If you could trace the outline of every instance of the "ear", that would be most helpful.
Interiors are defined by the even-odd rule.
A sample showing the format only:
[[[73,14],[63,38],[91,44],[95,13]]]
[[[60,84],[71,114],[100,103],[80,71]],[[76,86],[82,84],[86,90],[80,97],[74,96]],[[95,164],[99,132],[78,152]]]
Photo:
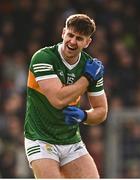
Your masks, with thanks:
[[[87,48],[91,42],[92,40],[93,39],[89,38],[86,43],[85,47],[83,48]]]
[[[65,35],[66,28],[63,28],[62,35],[61,36],[63,40],[64,37],[64,33]]]

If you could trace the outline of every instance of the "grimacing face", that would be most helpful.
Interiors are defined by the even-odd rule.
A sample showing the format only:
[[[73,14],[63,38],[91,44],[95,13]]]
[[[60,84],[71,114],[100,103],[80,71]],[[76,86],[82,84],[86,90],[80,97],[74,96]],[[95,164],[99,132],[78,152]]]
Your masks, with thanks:
[[[91,41],[91,38],[88,36],[83,35],[77,32],[75,32],[73,28],[64,28],[62,34],[63,43],[61,44],[63,45],[62,52],[65,58],[76,58],[80,55],[78,54],[84,49],[82,48],[87,48],[89,45]]]

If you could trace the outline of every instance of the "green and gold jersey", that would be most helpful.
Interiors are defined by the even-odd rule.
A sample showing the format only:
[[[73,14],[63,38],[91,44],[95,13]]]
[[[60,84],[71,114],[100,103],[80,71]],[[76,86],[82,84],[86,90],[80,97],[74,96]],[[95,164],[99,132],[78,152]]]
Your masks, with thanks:
[[[54,144],[70,144],[78,142],[82,139],[79,132],[79,125],[72,125],[70,126],[65,124],[64,120],[64,116],[61,110],[57,109],[51,105],[47,98],[43,93],[38,84],[38,81],[43,79],[54,78],[54,77],[59,78],[64,85],[72,84],[76,81],[81,77],[84,70],[85,63],[87,59],[91,58],[87,53],[83,52],[80,53],[79,59],[77,63],[73,65],[68,64],[63,58],[60,52],[60,48],[61,44],[56,44],[58,45],[43,48],[36,52],[33,56],[30,64],[29,71],[27,87],[27,102],[25,122],[24,128],[25,130],[25,137],[32,140],[40,140],[48,142]],[[88,90],[90,95],[97,96],[103,94],[104,90],[103,89],[103,78],[102,78],[96,82],[98,83],[89,86]],[[79,106],[80,96],[75,102],[71,102],[70,106],[71,105]]]

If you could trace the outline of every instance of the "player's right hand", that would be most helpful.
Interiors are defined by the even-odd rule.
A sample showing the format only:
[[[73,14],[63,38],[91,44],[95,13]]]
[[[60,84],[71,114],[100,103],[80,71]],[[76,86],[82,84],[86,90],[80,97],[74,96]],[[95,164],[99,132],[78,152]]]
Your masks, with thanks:
[[[83,74],[88,80],[90,82],[96,81],[102,77],[104,73],[104,67],[101,61],[96,58],[92,59],[89,59],[87,60],[85,65],[84,74]]]
[[[63,112],[65,116],[65,123],[68,125],[73,125],[86,121],[87,117],[87,112],[77,107],[73,106],[71,106],[67,107],[67,108],[63,110]]]

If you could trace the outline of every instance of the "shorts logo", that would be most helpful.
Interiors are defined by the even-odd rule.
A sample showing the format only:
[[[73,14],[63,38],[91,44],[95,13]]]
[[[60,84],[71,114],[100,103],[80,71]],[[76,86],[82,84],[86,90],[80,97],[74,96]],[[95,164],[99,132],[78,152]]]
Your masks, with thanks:
[[[49,144],[46,144],[46,149],[48,152],[52,152],[53,145]]]
[[[32,147],[28,148],[27,149],[27,155],[29,156],[33,154],[41,152],[40,151],[40,146],[38,145]]]

